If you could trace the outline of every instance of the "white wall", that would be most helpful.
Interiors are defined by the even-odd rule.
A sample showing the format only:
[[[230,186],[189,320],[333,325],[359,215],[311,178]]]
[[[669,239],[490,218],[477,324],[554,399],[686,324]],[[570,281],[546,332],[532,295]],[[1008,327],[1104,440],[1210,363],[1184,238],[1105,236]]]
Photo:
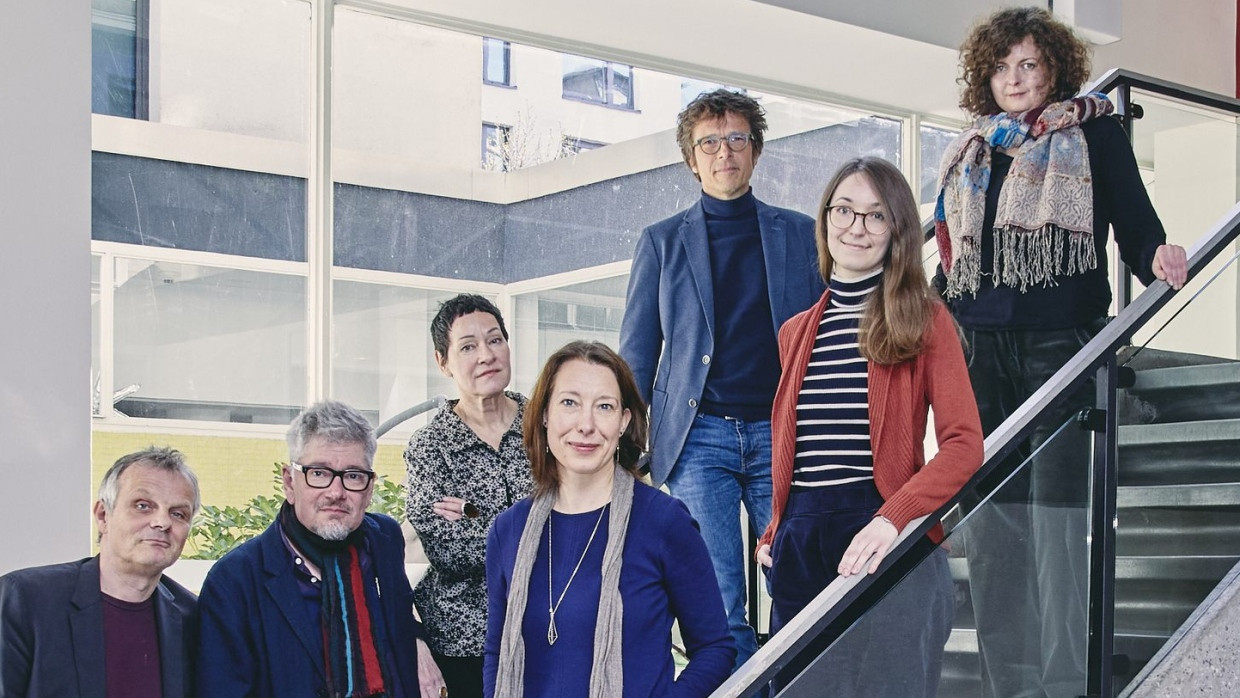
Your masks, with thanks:
[[[5,95],[5,108],[0,111],[0,306],[0,472],[3,477],[4,503],[0,510],[0,572],[86,556],[90,549],[90,260],[90,4],[79,0],[44,0],[6,5],[4,21],[0,23],[0,94]]]

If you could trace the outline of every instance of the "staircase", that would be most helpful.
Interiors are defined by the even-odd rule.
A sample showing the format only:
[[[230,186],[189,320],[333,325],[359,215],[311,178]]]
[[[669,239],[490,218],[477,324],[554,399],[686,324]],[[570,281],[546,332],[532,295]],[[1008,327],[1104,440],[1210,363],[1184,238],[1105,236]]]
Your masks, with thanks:
[[[1240,362],[1145,349],[1128,365],[1136,370],[1136,383],[1120,397],[1118,524],[1117,533],[1115,639],[1117,690],[1126,685],[1240,559]],[[976,640],[968,589],[968,571],[965,559],[953,556],[950,561],[958,598],[956,626],[949,641],[940,688],[940,696],[980,696]]]

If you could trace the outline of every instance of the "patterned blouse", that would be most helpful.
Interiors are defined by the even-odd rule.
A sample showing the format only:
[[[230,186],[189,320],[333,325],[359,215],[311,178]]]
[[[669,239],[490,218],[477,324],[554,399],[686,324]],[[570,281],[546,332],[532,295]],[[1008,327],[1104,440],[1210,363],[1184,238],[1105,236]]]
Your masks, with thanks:
[[[520,430],[527,399],[516,392],[504,392],[519,405],[516,416],[502,437],[498,451],[481,440],[453,410],[459,400],[452,400],[432,418],[429,424],[414,434],[404,455],[407,467],[407,518],[418,534],[431,565],[415,590],[414,602],[427,631],[431,649],[442,656],[471,657],[482,656],[486,628],[485,543],[493,521],[502,512],[532,492],[533,481]],[[460,497],[477,506],[480,516],[449,521],[434,513],[431,506],[443,496]]]

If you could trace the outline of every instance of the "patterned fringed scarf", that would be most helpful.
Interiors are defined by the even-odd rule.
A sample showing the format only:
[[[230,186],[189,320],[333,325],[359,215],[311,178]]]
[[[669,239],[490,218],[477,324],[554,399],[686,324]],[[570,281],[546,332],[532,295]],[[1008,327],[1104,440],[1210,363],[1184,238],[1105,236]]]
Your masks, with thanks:
[[[341,541],[328,541],[309,530],[298,520],[291,505],[285,501],[279,515],[280,527],[296,549],[321,571],[322,606],[320,612],[328,690],[330,698],[371,698],[387,696],[387,689],[376,640],[377,631],[366,598],[365,585],[362,578],[359,550],[363,539],[360,529]]]
[[[949,147],[942,158],[935,216],[936,238],[947,283],[946,296],[953,299],[967,293],[976,295],[980,284],[982,230],[993,148],[1017,149],[999,197],[994,225],[993,285],[1015,287],[1023,293],[1032,285],[1055,285],[1054,276],[1079,274],[1098,266],[1093,229],[1092,180],[1086,141],[1079,125],[1115,111],[1107,97],[1096,93],[1042,106],[1016,115],[1002,113],[981,118]]]
[[[628,528],[636,480],[622,468],[616,465],[614,473],[608,535],[602,563],[600,594],[594,634],[594,648],[588,698],[610,698],[623,695],[622,632],[623,622],[623,607],[619,586],[623,550]],[[526,610],[533,566],[542,534],[554,503],[554,494],[546,494],[535,497],[519,542],[508,595],[508,601],[502,633],[494,696],[508,698],[520,698],[523,694],[525,648],[522,627]]]

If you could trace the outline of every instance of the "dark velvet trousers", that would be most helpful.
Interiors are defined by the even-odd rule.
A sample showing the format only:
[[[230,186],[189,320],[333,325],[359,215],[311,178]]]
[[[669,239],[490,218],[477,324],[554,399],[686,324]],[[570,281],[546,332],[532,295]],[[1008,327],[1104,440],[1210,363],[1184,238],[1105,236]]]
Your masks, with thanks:
[[[1028,439],[1005,463],[1005,468],[1032,459],[1020,473],[997,489],[990,502],[973,512],[959,532],[967,558],[979,649],[983,696],[997,698],[1077,696],[1085,693],[1088,569],[1088,538],[1091,435],[1070,421],[1076,412],[1095,403],[1094,384],[1092,379],[1051,410]],[[1058,330],[965,330],[967,360],[984,432],[989,435],[1103,327],[1104,318],[1087,326]]]
[[[913,698],[936,695],[944,651],[955,613],[954,590],[944,551],[940,548],[906,577],[820,657],[827,644],[816,641],[774,681],[776,690],[786,688],[786,696],[813,696]],[[871,521],[882,501],[872,481],[792,493],[772,546],[773,565],[770,570],[772,601],[771,634],[778,632],[837,576],[837,567],[853,537]],[[792,680],[804,668],[809,672],[793,685]]]

